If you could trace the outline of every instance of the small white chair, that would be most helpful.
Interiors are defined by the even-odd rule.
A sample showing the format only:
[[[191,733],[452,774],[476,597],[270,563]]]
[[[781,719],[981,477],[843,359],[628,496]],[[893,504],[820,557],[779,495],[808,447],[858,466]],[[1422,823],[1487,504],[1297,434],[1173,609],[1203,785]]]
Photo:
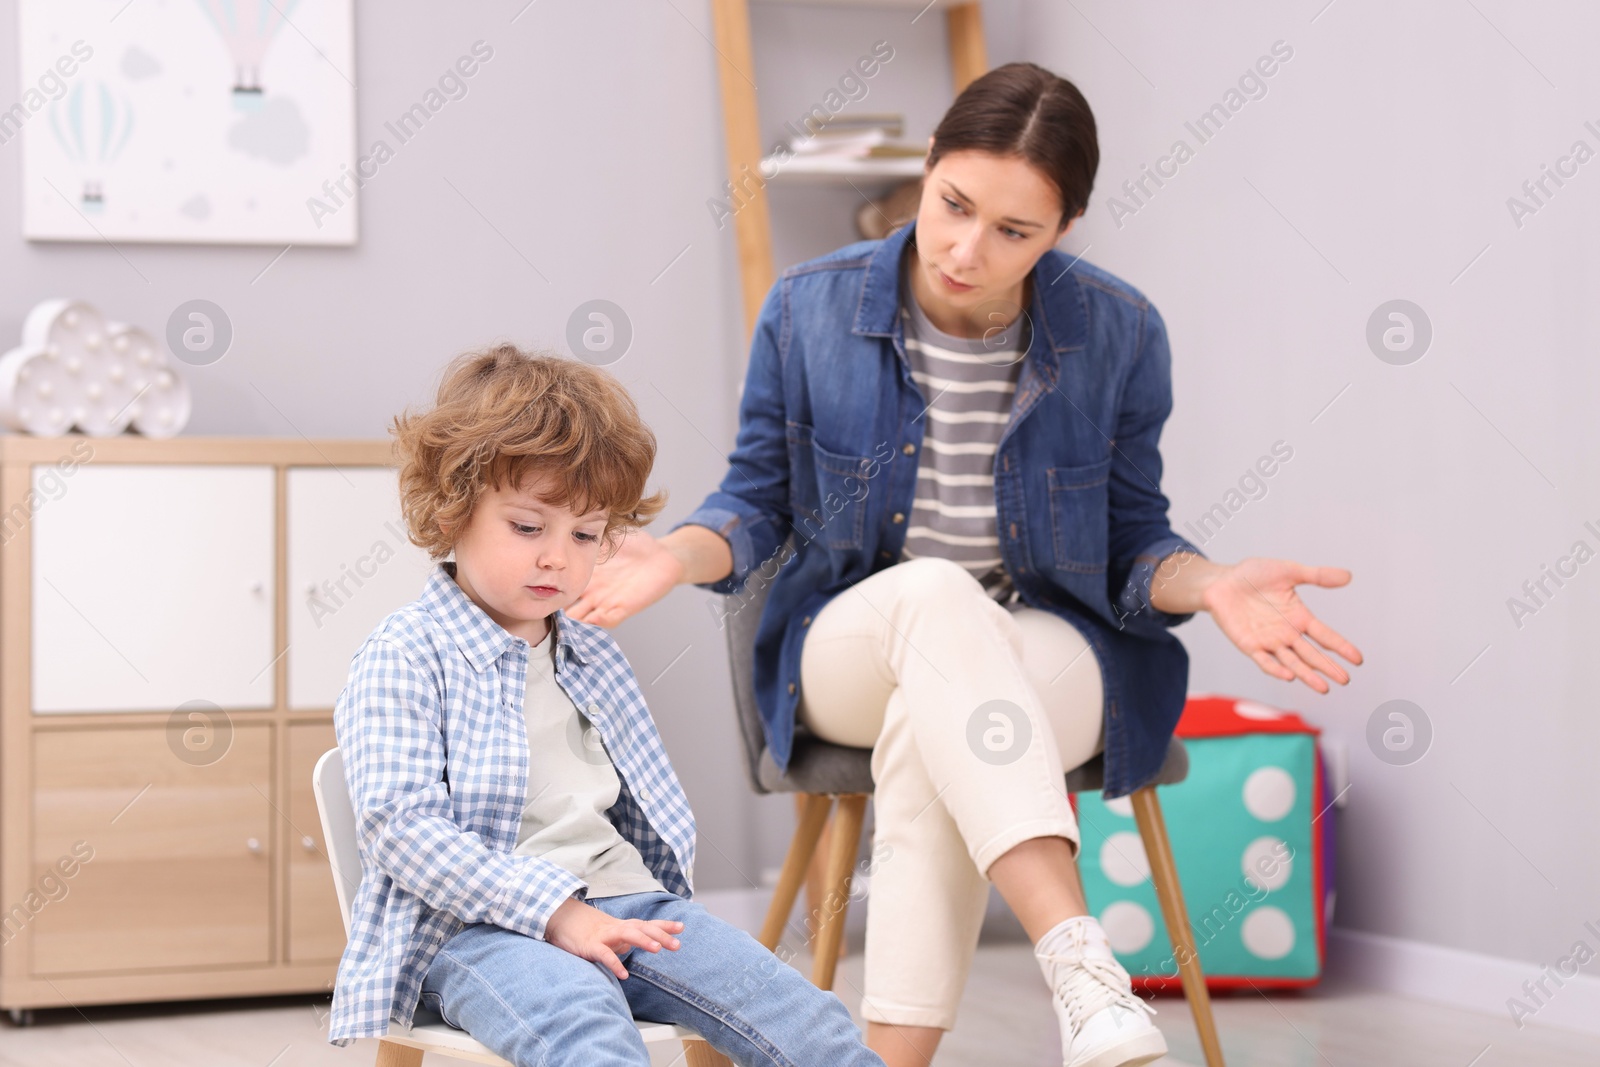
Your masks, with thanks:
[[[313,774],[313,787],[335,884],[339,907],[348,936],[353,895],[361,880],[356,821],[345,778],[341,751],[335,747],[318,758]],[[477,1041],[466,1032],[442,1022],[425,1023],[403,1031],[395,1029],[381,1038],[375,1067],[421,1067],[425,1053],[431,1051],[478,1063],[507,1067],[514,1066]],[[689,1029],[660,1023],[638,1022],[637,1027],[646,1044],[678,1041],[683,1043],[687,1064],[703,1067],[715,1067],[729,1062]]]

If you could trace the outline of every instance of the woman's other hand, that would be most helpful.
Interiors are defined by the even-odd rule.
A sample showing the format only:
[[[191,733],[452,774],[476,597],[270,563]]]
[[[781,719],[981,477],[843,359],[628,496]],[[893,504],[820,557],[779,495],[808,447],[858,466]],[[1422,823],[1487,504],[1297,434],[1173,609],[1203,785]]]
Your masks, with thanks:
[[[1307,566],[1290,560],[1248,558],[1227,567],[1205,586],[1203,603],[1225,635],[1266,673],[1286,681],[1300,680],[1319,693],[1329,693],[1330,687],[1317,670],[1340,684],[1348,684],[1350,675],[1322,649],[1337,653],[1355,666],[1364,662],[1361,653],[1353,644],[1315,617],[1295,591],[1298,583],[1330,588],[1340,587],[1351,581],[1351,573],[1343,568]]]

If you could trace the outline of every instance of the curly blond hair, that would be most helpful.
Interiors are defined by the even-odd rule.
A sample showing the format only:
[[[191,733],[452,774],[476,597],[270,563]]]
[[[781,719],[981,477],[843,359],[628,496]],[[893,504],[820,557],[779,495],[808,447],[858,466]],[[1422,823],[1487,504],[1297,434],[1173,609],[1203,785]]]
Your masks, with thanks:
[[[643,496],[656,453],[656,440],[624,387],[603,370],[565,357],[525,351],[504,343],[456,357],[445,370],[433,409],[423,412],[404,411],[390,425],[400,459],[399,481],[402,512],[410,540],[437,562],[452,552],[456,535],[464,528],[480,496],[489,489],[523,488],[530,482],[550,479],[544,499],[582,515],[596,509],[608,512],[603,541],[615,546],[614,534],[648,524],[666,504],[665,491]]]

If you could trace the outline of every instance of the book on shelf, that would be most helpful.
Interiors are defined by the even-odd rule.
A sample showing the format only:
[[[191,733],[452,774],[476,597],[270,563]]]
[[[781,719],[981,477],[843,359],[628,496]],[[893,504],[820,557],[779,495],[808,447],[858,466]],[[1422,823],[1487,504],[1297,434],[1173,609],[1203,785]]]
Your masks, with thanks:
[[[901,144],[882,144],[873,146],[866,154],[867,158],[924,158],[927,153],[927,146],[907,143]]]
[[[899,141],[903,131],[903,117],[898,114],[860,114],[835,116],[813,132],[808,122],[804,131],[795,131],[791,125],[790,150],[795,156],[850,158],[854,159],[919,157],[926,154],[926,146]]]
[[[901,113],[843,113],[830,116],[820,123],[813,123],[809,115],[802,120],[801,129],[787,123],[792,134],[807,135],[873,128],[882,128],[889,131],[895,136],[899,136],[902,131],[904,119]]]

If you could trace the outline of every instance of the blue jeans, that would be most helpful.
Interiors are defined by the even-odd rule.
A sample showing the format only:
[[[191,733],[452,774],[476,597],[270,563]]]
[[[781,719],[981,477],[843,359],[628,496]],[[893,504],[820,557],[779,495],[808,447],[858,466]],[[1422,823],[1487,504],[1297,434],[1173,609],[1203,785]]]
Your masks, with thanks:
[[[421,1005],[519,1067],[644,1067],[650,1055],[634,1024],[635,1019],[686,1026],[742,1067],[882,1067],[881,1059],[863,1046],[859,1031],[837,995],[818,989],[746,933],[706,912],[701,905],[661,891],[593,899],[587,903],[617,918],[672,920],[684,923],[679,949],[651,953],[633,947],[620,956],[631,977],[621,981],[606,968],[535,938],[484,923],[470,924],[442,946],[423,981]]]

